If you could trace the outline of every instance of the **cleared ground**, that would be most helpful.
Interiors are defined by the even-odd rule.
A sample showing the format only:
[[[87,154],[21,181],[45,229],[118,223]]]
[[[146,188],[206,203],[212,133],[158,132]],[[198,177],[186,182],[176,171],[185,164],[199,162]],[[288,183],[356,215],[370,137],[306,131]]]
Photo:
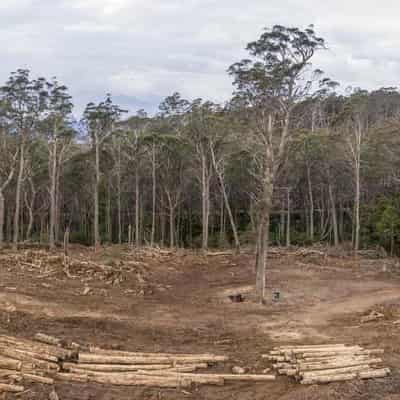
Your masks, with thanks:
[[[239,365],[259,374],[271,365],[260,357],[273,346],[284,344],[348,343],[385,349],[384,362],[394,370],[391,377],[379,380],[304,387],[284,377],[278,377],[276,381],[264,383],[228,383],[221,387],[204,386],[187,391],[134,388],[112,388],[99,385],[57,384],[56,389],[61,399],[170,399],[238,399],[245,400],[270,399],[400,399],[400,324],[393,323],[400,319],[400,266],[396,259],[376,259],[303,252],[296,249],[275,249],[268,261],[268,298],[272,299],[272,290],[280,290],[282,298],[278,303],[270,301],[264,306],[257,304],[253,296],[254,258],[250,250],[240,255],[216,255],[206,256],[193,252],[141,251],[115,246],[106,248],[96,255],[88,248],[73,247],[70,257],[76,260],[96,262],[88,265],[88,272],[66,269],[56,259],[49,261],[45,252],[24,249],[17,253],[5,250],[0,253],[0,333],[31,337],[38,331],[80,342],[116,349],[173,352],[209,352],[230,356],[230,362],[214,369],[228,371],[233,366]],[[18,399],[48,399],[49,388],[34,385]],[[359,319],[372,310],[381,311],[386,317],[364,324]],[[246,301],[232,304],[228,296],[240,292]],[[112,266],[115,273],[98,269],[98,265]]]

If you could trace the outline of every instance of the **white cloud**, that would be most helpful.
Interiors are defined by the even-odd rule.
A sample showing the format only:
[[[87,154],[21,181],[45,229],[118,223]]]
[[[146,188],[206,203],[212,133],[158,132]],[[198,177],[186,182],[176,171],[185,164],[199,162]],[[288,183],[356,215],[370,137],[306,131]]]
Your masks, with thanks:
[[[256,39],[264,26],[270,26],[276,23],[303,27],[314,22],[317,31],[327,40],[330,49],[315,56],[315,63],[331,77],[347,85],[371,88],[379,86],[397,85],[400,75],[400,27],[398,20],[400,5],[397,1],[387,0],[381,4],[371,0],[339,0],[330,3],[313,0],[253,0],[246,3],[240,0],[117,0],[0,0],[0,46],[3,56],[0,66],[0,80],[6,80],[9,72],[19,67],[30,67],[36,75],[57,76],[69,86],[80,109],[88,101],[97,100],[110,91],[117,97],[130,101],[133,109],[139,104],[153,104],[177,89],[188,98],[202,97],[222,102],[230,96],[232,89],[226,70],[230,64],[245,56],[244,47],[248,41]]]

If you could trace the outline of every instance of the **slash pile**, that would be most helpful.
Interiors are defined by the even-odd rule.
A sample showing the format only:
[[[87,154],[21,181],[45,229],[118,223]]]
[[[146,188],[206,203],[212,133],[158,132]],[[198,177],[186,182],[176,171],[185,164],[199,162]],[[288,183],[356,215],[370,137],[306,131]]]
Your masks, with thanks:
[[[391,373],[388,368],[377,367],[383,360],[377,356],[384,353],[382,349],[365,349],[360,346],[347,346],[343,344],[333,344],[329,345],[289,346],[276,347],[269,354],[262,357],[276,362],[273,366],[276,371],[280,374],[294,377],[303,384],[327,383],[331,382],[358,379],[365,379],[385,377]]]
[[[79,345],[72,343],[66,343],[54,337],[43,334],[37,334],[34,341],[0,335],[0,392],[20,392],[24,390],[23,383],[32,382],[52,385],[56,381],[87,383],[95,383],[126,386],[141,386],[179,388],[184,387],[189,387],[193,384],[203,384],[222,385],[227,381],[267,381],[275,379],[275,375],[248,375],[196,373],[198,369],[206,369],[212,364],[226,361],[228,357],[211,354],[185,354],[132,352],[103,349],[89,346],[81,350]]]

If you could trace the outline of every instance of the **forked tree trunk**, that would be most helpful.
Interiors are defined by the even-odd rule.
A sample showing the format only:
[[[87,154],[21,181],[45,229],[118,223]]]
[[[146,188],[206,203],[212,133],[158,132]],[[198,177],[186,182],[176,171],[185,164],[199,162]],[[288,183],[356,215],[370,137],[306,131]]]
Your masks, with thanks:
[[[21,193],[22,189],[23,177],[24,172],[25,156],[25,144],[21,142],[20,151],[19,168],[17,182],[16,190],[15,207],[14,219],[13,228],[13,247],[16,251],[18,247],[20,223],[19,225],[20,219]]]
[[[223,175],[222,171],[218,168],[213,147],[210,143],[210,151],[212,158],[213,165],[214,169],[217,174],[224,200],[225,205],[234,237],[235,247],[238,252],[240,251],[240,244],[238,232],[236,226],[232,212],[227,194]]]

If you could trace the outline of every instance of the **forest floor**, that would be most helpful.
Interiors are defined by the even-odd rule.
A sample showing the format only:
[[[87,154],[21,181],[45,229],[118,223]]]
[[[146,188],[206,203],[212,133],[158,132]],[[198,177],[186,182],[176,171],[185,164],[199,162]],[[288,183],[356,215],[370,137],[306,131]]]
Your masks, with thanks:
[[[21,250],[17,253],[7,250],[0,251],[0,333],[30,338],[38,331],[82,343],[108,348],[150,352],[211,353],[230,356],[230,361],[223,366],[215,366],[213,370],[229,372],[233,366],[242,366],[257,374],[270,366],[270,362],[260,357],[274,346],[296,344],[345,343],[385,349],[384,362],[394,371],[389,378],[324,385],[303,386],[286,377],[279,377],[274,381],[262,383],[227,383],[223,386],[200,386],[188,391],[133,387],[113,387],[91,384],[56,383],[56,390],[61,400],[112,400],[144,399],[163,400],[196,399],[284,400],[351,399],[400,399],[400,324],[396,323],[400,318],[400,262],[390,258],[373,259],[361,256],[357,258],[326,252],[309,253],[298,249],[274,249],[268,260],[267,305],[256,304],[253,291],[254,273],[254,257],[250,250],[238,255],[230,254],[205,256],[192,251],[137,251],[120,246],[106,247],[96,254],[90,249],[74,245],[70,253],[71,258],[112,266],[116,273],[106,273],[88,262],[88,270],[66,270],[54,260],[50,262],[47,253],[41,250]],[[33,384],[19,399],[47,399],[51,388]],[[378,311],[384,314],[383,318],[364,324],[359,319],[371,311]],[[239,293],[244,296],[244,302],[232,303],[228,295]],[[271,301],[274,290],[280,290],[281,298],[278,302]]]

